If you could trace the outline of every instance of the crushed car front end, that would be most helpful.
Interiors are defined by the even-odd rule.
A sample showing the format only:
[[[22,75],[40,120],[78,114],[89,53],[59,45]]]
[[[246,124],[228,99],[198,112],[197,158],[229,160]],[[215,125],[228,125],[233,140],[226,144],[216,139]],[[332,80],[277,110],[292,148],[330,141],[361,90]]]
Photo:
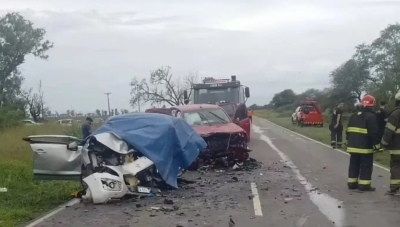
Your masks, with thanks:
[[[248,148],[246,132],[238,126],[232,123],[227,124],[222,126],[213,126],[198,128],[194,128],[202,137],[206,141],[207,145],[206,149],[201,151],[198,157],[193,163],[190,169],[196,169],[202,166],[212,166],[216,168],[222,167],[223,168],[227,167],[231,167],[238,163],[242,163],[249,158],[249,152],[252,151]]]

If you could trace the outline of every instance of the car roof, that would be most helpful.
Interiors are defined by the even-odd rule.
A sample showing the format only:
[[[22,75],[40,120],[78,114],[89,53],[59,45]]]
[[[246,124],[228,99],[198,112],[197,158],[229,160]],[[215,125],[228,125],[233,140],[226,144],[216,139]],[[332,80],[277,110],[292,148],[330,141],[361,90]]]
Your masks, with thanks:
[[[203,109],[223,109],[220,106],[211,104],[187,104],[189,105],[174,106],[170,108],[174,108],[178,109],[183,112],[196,110]]]

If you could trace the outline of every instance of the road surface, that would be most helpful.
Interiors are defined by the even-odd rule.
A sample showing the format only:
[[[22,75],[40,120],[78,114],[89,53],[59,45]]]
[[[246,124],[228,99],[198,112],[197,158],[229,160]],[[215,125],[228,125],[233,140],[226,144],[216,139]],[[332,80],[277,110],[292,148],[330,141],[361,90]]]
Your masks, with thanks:
[[[78,204],[64,209],[35,226],[133,226],[137,227],[158,226],[215,226],[242,226],[263,227],[267,226],[326,227],[330,226],[355,227],[373,227],[378,226],[385,227],[398,226],[400,222],[400,199],[396,197],[384,196],[389,180],[389,172],[383,168],[374,166],[373,183],[378,191],[364,193],[348,190],[346,185],[347,179],[348,155],[289,131],[260,118],[254,117],[252,140],[250,145],[252,157],[264,164],[260,167],[251,171],[238,171],[218,172],[210,171],[189,173],[186,177],[197,182],[187,185],[185,189],[168,193],[165,197],[148,198],[135,201],[125,201],[113,204],[102,205]],[[164,205],[165,198],[173,200],[174,205]]]

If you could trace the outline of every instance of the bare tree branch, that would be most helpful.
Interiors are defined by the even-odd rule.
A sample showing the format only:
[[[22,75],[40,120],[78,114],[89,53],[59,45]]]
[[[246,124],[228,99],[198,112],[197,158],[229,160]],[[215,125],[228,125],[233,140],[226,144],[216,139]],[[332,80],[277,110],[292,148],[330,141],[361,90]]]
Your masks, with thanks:
[[[192,73],[185,76],[183,80],[179,77],[174,77],[172,73],[170,73],[170,66],[161,67],[151,72],[149,80],[143,79],[139,81],[137,78],[133,78],[131,84],[131,98],[130,102],[132,107],[135,107],[142,104],[147,103],[160,105],[161,104],[166,103],[172,106],[180,105],[184,105],[183,94],[185,90],[191,89],[193,83],[197,82],[198,74],[196,73]]]

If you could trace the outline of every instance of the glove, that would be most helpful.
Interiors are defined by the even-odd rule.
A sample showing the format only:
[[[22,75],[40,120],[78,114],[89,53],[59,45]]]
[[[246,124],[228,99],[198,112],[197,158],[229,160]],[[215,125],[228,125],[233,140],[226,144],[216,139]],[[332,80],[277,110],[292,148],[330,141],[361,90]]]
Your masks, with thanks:
[[[374,149],[374,153],[381,153],[385,150],[381,147],[380,148]]]

